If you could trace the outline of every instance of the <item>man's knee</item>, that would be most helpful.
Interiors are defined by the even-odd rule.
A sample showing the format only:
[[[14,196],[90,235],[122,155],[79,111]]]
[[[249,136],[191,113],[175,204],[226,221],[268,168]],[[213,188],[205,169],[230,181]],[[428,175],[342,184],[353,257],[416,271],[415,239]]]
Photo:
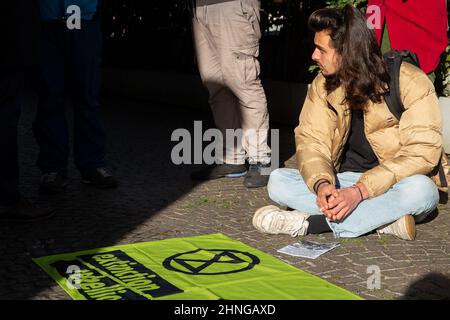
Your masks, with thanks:
[[[292,187],[292,183],[297,180],[301,179],[300,175],[291,169],[282,168],[278,168],[273,171],[270,175],[267,187],[269,196],[274,201],[278,202],[282,195],[286,195],[290,191]]]
[[[269,180],[267,186],[268,193],[270,198],[276,202],[278,198],[280,193],[282,193],[285,186],[285,180],[284,176],[282,172],[283,169],[278,168],[273,171],[270,175]]]
[[[401,189],[401,192],[399,197],[399,201],[403,202],[407,202],[409,207],[415,207],[419,208],[424,207],[434,207],[438,204],[439,200],[439,194],[436,186],[432,180],[428,177],[424,175],[416,175],[406,178],[402,181],[404,184]]]

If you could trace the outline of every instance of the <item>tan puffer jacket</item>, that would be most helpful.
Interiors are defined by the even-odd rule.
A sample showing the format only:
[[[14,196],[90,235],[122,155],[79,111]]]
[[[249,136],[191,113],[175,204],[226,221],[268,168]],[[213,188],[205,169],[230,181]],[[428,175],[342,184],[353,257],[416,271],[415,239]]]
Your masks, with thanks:
[[[417,174],[430,175],[440,188],[436,167],[442,158],[445,172],[448,173],[448,166],[442,146],[442,139],[441,116],[437,97],[432,83],[422,71],[409,63],[403,63],[400,72],[400,93],[405,109],[399,122],[389,110],[385,102],[378,104],[370,102],[364,113],[364,128],[366,137],[379,161],[379,165],[365,172],[361,177],[359,182],[363,183],[368,189],[369,197],[375,197],[384,193],[397,182],[404,178]],[[326,179],[335,184],[335,175],[339,169],[344,145],[348,137],[351,115],[349,108],[343,101],[345,96],[344,89],[340,87],[328,95],[324,87],[325,79],[320,73],[311,84],[300,117],[299,125],[295,130],[297,163],[299,170],[310,190],[313,191],[314,184],[320,179]]]

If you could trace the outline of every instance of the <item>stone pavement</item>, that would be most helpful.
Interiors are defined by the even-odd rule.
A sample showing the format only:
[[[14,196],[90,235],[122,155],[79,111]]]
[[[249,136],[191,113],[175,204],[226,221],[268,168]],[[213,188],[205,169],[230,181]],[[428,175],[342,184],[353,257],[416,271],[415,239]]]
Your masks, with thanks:
[[[35,165],[37,150],[32,134],[31,125],[35,110],[32,99],[28,99],[23,109],[20,129],[22,192],[39,203],[51,205],[57,209],[56,217],[44,222],[22,225],[0,225],[0,299],[70,299],[63,290],[32,262],[31,258],[54,254],[115,245],[221,232],[228,236],[271,254],[291,264],[369,299],[450,299],[450,205],[440,205],[438,213],[428,222],[417,226],[417,240],[412,242],[401,241],[390,236],[379,237],[373,234],[355,239],[340,239],[341,246],[315,260],[310,260],[279,254],[276,250],[296,240],[288,236],[272,236],[259,233],[251,226],[251,218],[257,208],[270,203],[266,189],[248,190],[242,185],[243,178],[219,180],[198,184],[189,180],[189,174],[195,169],[191,166],[174,166],[170,160],[170,151],[176,143],[170,141],[172,131],[177,128],[193,129],[193,120],[203,120],[211,126],[210,113],[198,109],[174,107],[147,102],[108,98],[104,104],[105,122],[109,138],[109,166],[122,184],[117,190],[95,190],[81,184],[78,174],[72,164],[70,170],[70,183],[65,194],[52,197],[38,196],[39,172]],[[289,167],[294,166],[294,144],[292,128],[278,127],[281,131],[281,159]],[[368,270],[369,266],[378,266],[381,271],[381,287],[378,291],[367,288]],[[332,234],[308,235],[309,240],[328,242],[335,241]]]

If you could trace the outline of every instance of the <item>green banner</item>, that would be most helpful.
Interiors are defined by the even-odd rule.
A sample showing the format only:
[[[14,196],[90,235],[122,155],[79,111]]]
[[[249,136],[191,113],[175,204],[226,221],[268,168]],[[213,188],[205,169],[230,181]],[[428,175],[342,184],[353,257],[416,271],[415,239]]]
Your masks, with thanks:
[[[256,300],[317,299],[362,299],[356,295],[279,260],[270,255],[221,234],[214,234],[195,237],[179,238],[110,247],[38,258],[33,260],[54,279],[75,300],[150,300],[157,299],[198,300],[220,299],[239,300],[245,299]]]

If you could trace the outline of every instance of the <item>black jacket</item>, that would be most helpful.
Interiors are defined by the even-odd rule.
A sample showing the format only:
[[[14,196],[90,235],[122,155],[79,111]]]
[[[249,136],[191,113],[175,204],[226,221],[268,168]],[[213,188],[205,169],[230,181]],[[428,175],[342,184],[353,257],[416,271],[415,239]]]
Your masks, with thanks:
[[[0,42],[0,68],[19,68],[29,66],[37,63],[38,57],[38,43],[40,28],[38,0],[0,0],[0,33],[1,37]]]

